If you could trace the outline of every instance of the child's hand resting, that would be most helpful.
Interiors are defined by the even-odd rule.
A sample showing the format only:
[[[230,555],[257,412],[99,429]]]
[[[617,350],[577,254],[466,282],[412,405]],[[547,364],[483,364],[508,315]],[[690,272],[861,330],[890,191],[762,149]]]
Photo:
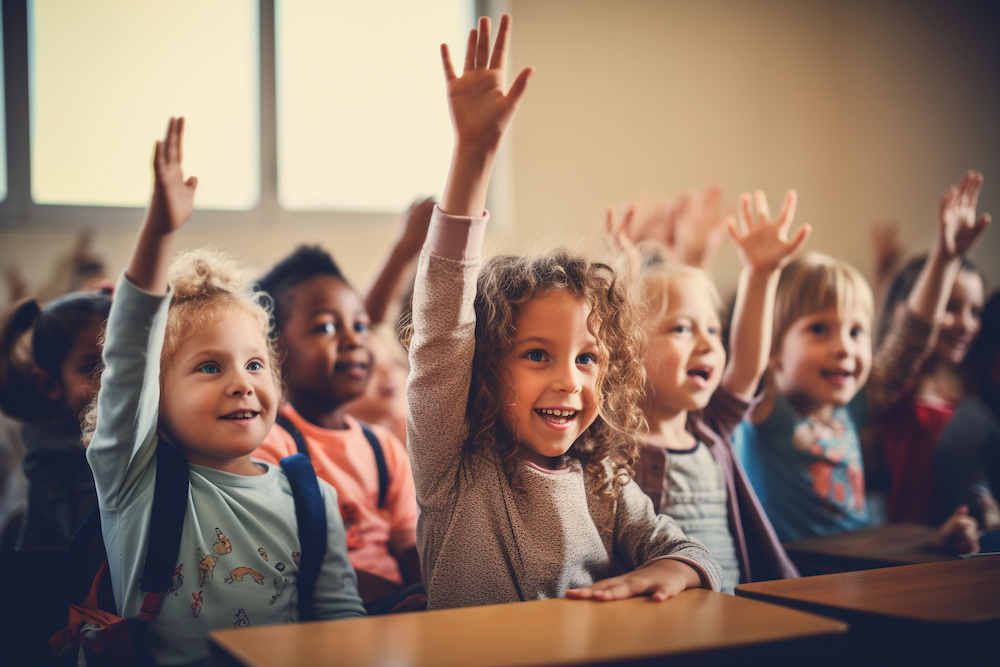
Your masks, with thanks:
[[[671,559],[661,559],[622,575],[606,579],[584,588],[566,590],[566,597],[573,599],[592,599],[602,601],[619,600],[648,594],[654,601],[663,601],[675,596],[684,589],[702,587],[701,577],[695,569],[682,561]]]
[[[456,76],[446,43],[441,45],[441,55],[447,83],[447,96],[455,134],[456,150],[467,148],[494,150],[498,147],[504,131],[512,119],[527,85],[532,69],[526,67],[516,77],[506,95],[503,91],[510,16],[504,15],[501,20],[491,58],[489,53],[490,21],[488,17],[480,17],[478,30],[470,31],[462,77]]]
[[[978,198],[983,182],[982,174],[971,169],[963,175],[958,184],[949,186],[942,196],[939,212],[939,232],[936,250],[946,260],[964,257],[980,240],[991,221],[990,213],[983,213],[976,217]]]
[[[171,117],[165,139],[156,142],[153,165],[154,169],[154,188],[150,212],[151,216],[150,221],[160,233],[169,233],[177,230],[190,218],[194,207],[194,196],[198,181],[197,177],[191,176],[185,181],[182,166],[182,144],[184,125],[184,117]]]
[[[750,193],[745,193],[741,196],[739,208],[739,223],[731,215],[726,221],[729,232],[736,246],[742,263],[745,269],[751,272],[767,273],[778,271],[791,261],[804,245],[811,231],[810,225],[802,225],[789,241],[788,232],[794,217],[798,194],[793,189],[787,192],[781,212],[776,220],[771,221],[765,194],[759,190],[754,193],[757,211],[755,216],[753,212]]]
[[[979,542],[978,523],[975,518],[969,515],[967,505],[961,505],[956,510],[945,522],[939,530],[938,539],[938,545],[943,552],[959,555],[964,554],[973,554],[979,552]]]

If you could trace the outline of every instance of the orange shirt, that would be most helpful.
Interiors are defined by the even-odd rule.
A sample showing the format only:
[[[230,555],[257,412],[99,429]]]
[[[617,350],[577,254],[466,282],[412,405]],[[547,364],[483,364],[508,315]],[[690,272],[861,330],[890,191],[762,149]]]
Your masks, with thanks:
[[[330,483],[337,490],[339,506],[345,525],[349,557],[355,569],[372,573],[396,583],[403,583],[397,559],[415,546],[416,502],[413,481],[407,452],[397,438],[384,428],[373,425],[369,427],[380,441],[388,471],[389,484],[383,510],[378,508],[379,482],[376,460],[371,446],[357,421],[347,416],[348,429],[335,430],[319,427],[305,420],[288,403],[279,409],[303,434],[309,450],[309,455],[318,477]],[[253,455],[257,458],[273,463],[298,451],[294,439],[282,428],[276,425]]]

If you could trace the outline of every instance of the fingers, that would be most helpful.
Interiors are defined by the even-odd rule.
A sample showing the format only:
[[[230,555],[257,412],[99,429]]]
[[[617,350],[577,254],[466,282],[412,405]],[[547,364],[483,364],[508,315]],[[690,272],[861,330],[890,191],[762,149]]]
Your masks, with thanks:
[[[183,136],[185,124],[185,118],[182,116],[177,119],[175,136],[176,144],[175,150],[176,162],[182,163],[182,158]]]
[[[736,243],[740,240],[744,234],[738,229],[736,219],[732,216],[727,216],[725,219],[725,223],[730,236]]]
[[[738,211],[740,224],[741,228],[744,232],[750,228],[753,222],[753,218],[752,201],[750,193],[744,192],[741,196]]]
[[[475,69],[476,48],[478,36],[478,31],[474,29],[471,30],[467,41],[467,45],[464,68],[464,72],[468,72]]]
[[[769,209],[765,193],[761,190],[754,191],[754,198],[757,210],[758,220],[761,224],[770,221],[770,216]]]
[[[528,82],[534,71],[533,67],[528,67],[520,71],[512,84],[506,96],[516,111],[517,106],[527,87]]]
[[[188,189],[192,191],[196,189],[198,182],[198,178],[195,176],[190,176],[185,183],[185,184]]]
[[[457,78],[453,68],[447,44],[441,44],[440,50],[444,72],[445,73],[446,81],[449,82]]]
[[[803,224],[797,231],[789,242],[790,250],[787,257],[791,258],[798,254],[804,246],[811,232],[811,226],[807,224]]]
[[[793,221],[797,205],[797,193],[794,189],[789,189],[786,194],[782,208],[778,218],[779,227],[783,230],[787,230]]]
[[[490,19],[486,15],[479,18],[478,38],[476,46],[475,61],[474,65],[478,68],[486,68],[489,58],[490,24]],[[469,64],[467,59],[467,70]]]
[[[492,56],[489,66],[492,69],[504,69],[506,64],[506,50],[509,34],[511,18],[508,14],[502,15],[495,42]]]

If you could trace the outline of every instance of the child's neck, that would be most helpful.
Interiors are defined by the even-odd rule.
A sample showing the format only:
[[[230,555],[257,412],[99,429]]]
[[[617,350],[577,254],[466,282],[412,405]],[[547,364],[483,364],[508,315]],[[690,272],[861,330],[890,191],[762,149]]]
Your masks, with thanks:
[[[687,450],[694,449],[697,444],[697,438],[687,430],[688,410],[666,412],[658,411],[651,411],[647,412],[648,431],[644,436],[648,443],[675,450]]]
[[[185,457],[190,463],[210,468],[232,474],[244,476],[257,476],[265,474],[267,469],[258,464],[253,462],[250,454],[233,458],[211,458],[188,454],[186,452]]]
[[[346,419],[347,414],[345,402],[332,407],[327,403],[323,404],[318,401],[289,390],[288,401],[298,414],[311,424],[327,429],[342,430],[348,427]]]
[[[804,417],[817,420],[823,423],[830,423],[833,419],[834,408],[838,407],[834,404],[818,404],[814,402],[802,399],[792,394],[785,394],[786,397],[791,407]]]
[[[918,380],[916,390],[918,395],[955,403],[962,399],[966,393],[963,379],[955,366],[949,363],[932,359]]]

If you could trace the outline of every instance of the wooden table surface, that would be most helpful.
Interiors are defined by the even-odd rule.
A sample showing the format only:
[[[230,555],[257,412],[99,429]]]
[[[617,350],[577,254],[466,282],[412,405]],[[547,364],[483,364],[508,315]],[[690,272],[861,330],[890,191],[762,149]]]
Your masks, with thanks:
[[[937,536],[938,528],[906,523],[895,523],[820,537],[807,538],[783,544],[787,553],[804,575],[833,573],[899,565],[956,560],[956,556],[947,555],[928,546]]]
[[[738,585],[736,589],[738,595],[760,600],[797,606],[821,613],[848,611],[937,624],[975,623],[1000,619],[1000,556],[989,556],[800,578]]]
[[[344,665],[480,666],[555,665],[610,663],[666,656],[688,656],[792,642],[804,646],[810,642],[838,643],[846,629],[845,623],[783,607],[699,589],[686,591],[675,598],[660,604],[643,597],[606,603],[561,599],[322,622],[292,624],[210,632],[209,639],[228,657],[247,667],[293,667],[327,664]]]

